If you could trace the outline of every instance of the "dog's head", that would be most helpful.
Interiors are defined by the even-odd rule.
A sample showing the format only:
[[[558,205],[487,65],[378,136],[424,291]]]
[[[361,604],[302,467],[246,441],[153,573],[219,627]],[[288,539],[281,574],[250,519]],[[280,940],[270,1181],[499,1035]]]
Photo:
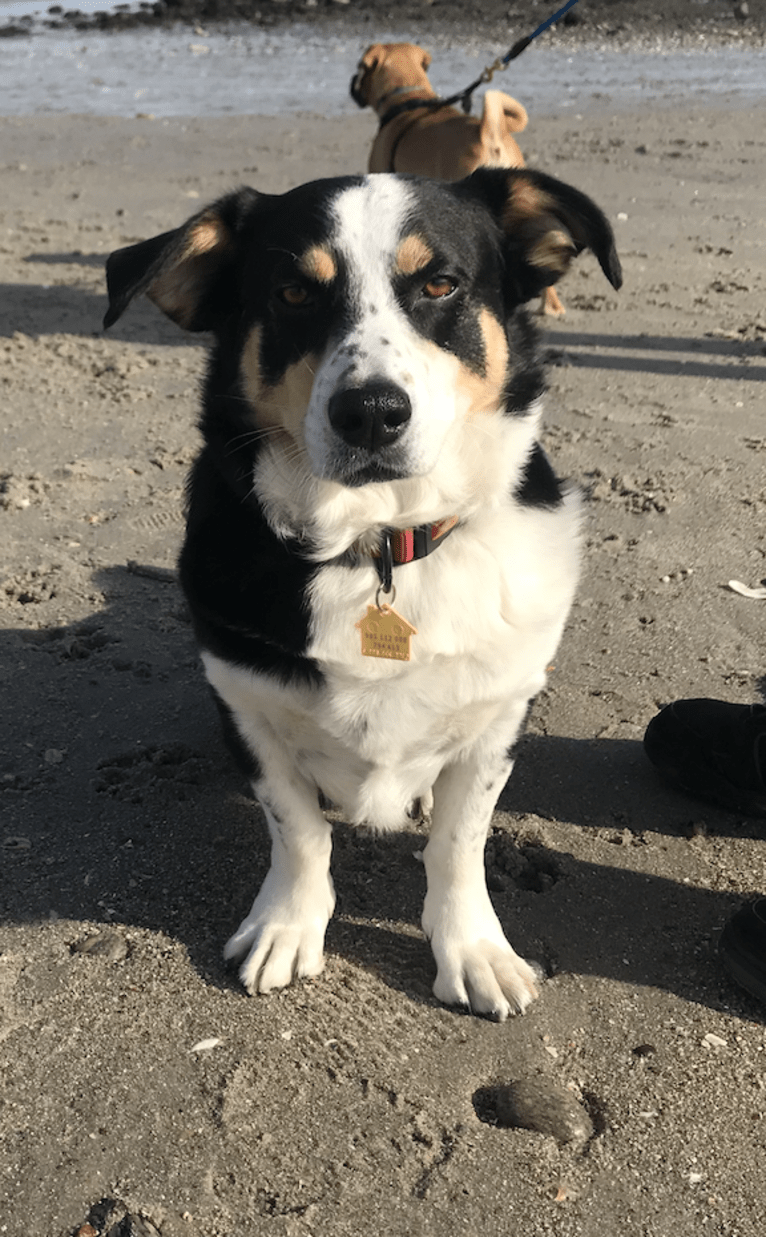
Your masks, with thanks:
[[[213,331],[217,342],[208,390],[226,404],[231,436],[256,431],[304,459],[308,474],[350,487],[428,475],[434,468],[452,428],[491,415],[523,413],[515,321],[525,321],[519,307],[562,276],[575,254],[591,248],[612,286],[620,286],[621,274],[610,225],[595,204],[580,192],[533,170],[481,170],[455,185],[385,174],[314,182],[275,197],[244,188],[206,208],[176,230],[114,253],[106,263],[110,304],[104,326],[115,323],[135,295],[144,291],[168,316],[189,331]]]
[[[432,60],[430,53],[417,45],[409,43],[383,44],[378,43],[370,46],[361,58],[350,84],[351,98],[361,107],[371,106],[375,108],[381,99],[391,92],[401,88],[428,86],[427,72]]]

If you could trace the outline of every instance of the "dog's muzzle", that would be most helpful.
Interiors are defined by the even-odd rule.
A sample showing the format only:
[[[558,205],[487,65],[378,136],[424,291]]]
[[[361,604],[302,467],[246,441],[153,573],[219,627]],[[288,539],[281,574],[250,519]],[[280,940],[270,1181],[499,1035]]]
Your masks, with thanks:
[[[328,415],[332,428],[345,444],[354,448],[362,448],[373,454],[378,453],[397,442],[406,428],[412,416],[411,401],[404,391],[393,383],[378,382],[359,387],[352,387],[335,393],[329,400]]]
[[[367,100],[362,93],[362,84],[369,68],[362,62],[360,62],[357,71],[351,80],[350,85],[350,94],[353,101],[361,108],[367,107]]]

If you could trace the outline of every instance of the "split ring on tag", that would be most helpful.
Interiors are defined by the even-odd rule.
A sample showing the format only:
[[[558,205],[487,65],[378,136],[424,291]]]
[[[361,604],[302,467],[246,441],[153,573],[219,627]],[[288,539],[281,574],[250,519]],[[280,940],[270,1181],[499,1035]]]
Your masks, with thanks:
[[[381,613],[386,613],[391,609],[396,596],[396,590],[393,582],[388,590],[384,589],[382,583],[378,588],[375,597],[375,605]],[[383,591],[390,597],[390,601],[386,601],[381,605],[380,600],[380,596]]]

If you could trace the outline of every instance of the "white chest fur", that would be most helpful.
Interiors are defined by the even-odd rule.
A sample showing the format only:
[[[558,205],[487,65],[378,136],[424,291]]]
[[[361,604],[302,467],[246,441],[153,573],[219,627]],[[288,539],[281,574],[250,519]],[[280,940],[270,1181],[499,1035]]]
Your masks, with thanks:
[[[561,507],[549,510],[513,503],[475,515],[428,558],[395,568],[396,608],[416,629],[409,663],[363,657],[357,623],[373,600],[379,579],[373,565],[321,567],[312,586],[310,636],[307,655],[317,663],[324,677],[323,687],[286,686],[203,653],[209,680],[234,712],[240,730],[258,753],[266,735],[278,741],[296,774],[314,783],[355,822],[385,830],[404,826],[408,805],[427,794],[442,768],[482,741],[511,743],[529,701],[545,683],[545,668],[554,654],[576,586],[578,500],[570,495]]]

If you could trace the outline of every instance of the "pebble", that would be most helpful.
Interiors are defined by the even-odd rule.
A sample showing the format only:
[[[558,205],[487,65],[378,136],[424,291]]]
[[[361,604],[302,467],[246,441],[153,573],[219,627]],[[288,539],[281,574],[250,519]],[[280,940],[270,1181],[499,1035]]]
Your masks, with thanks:
[[[693,568],[684,568],[664,575],[660,577],[660,583],[667,584],[675,580],[679,580],[686,579],[695,573]]]
[[[728,1047],[727,1040],[719,1036],[714,1033],[710,1032],[705,1034],[702,1041],[702,1045],[707,1048],[720,1049]]]
[[[196,1042],[190,1049],[191,1052],[198,1053],[209,1051],[220,1045],[223,1041],[217,1037],[210,1037]]]
[[[111,964],[124,960],[128,953],[128,944],[121,934],[113,930],[103,930],[98,933],[85,939],[74,946],[75,951],[91,957],[101,957]]]
[[[569,1090],[560,1084],[540,1077],[531,1078],[496,1087],[495,1100],[497,1117],[500,1124],[507,1127],[523,1128],[552,1136],[562,1143],[577,1141],[584,1142],[593,1137],[594,1129],[590,1116]]]

